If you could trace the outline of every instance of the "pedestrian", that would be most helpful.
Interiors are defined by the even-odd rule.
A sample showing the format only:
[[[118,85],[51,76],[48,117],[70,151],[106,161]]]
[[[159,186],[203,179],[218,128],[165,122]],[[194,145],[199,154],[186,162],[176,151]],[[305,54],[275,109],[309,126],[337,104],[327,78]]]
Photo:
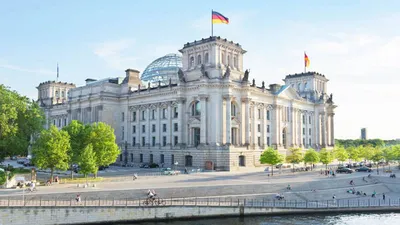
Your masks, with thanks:
[[[383,192],[383,200],[384,202],[386,197],[384,193]]]
[[[332,198],[335,199],[336,199],[335,193]]]
[[[76,198],[77,203],[78,202],[81,202],[81,197],[79,193]]]

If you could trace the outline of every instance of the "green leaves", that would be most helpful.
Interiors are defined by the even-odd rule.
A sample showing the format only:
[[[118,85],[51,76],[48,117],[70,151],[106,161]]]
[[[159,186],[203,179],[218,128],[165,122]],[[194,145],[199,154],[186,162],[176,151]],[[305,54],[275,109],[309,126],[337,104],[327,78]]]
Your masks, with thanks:
[[[279,152],[278,151],[273,149],[273,148],[270,147],[262,153],[260,157],[260,162],[264,164],[275,165],[283,162],[284,160],[284,159],[283,155],[279,154]]]
[[[333,152],[324,148],[319,152],[320,162],[321,162],[325,165],[327,165],[334,161],[334,156]]]
[[[313,149],[308,149],[305,154],[304,157],[304,162],[307,163],[314,164],[320,162],[320,158],[318,153]]]
[[[96,156],[93,150],[93,148],[92,144],[90,144],[85,147],[80,155],[78,164],[80,168],[79,172],[87,177],[88,174],[93,173],[93,174],[97,173],[98,167],[96,163]]]
[[[342,162],[346,161],[349,157],[349,155],[345,148],[341,147],[335,147],[333,153],[334,153],[334,157],[340,162]]]
[[[303,156],[302,149],[298,148],[291,148],[289,149],[290,153],[291,154],[286,157],[286,161],[292,164],[297,164],[303,161]]]

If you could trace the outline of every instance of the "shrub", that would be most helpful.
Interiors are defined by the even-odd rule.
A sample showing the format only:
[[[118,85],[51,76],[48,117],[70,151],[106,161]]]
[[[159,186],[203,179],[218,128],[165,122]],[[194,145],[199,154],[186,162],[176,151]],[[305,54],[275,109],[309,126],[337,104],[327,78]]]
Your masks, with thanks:
[[[160,166],[158,164],[154,163],[153,163],[149,165],[149,168],[157,168]]]
[[[0,171],[0,185],[3,185],[6,181],[6,174],[2,171]]]

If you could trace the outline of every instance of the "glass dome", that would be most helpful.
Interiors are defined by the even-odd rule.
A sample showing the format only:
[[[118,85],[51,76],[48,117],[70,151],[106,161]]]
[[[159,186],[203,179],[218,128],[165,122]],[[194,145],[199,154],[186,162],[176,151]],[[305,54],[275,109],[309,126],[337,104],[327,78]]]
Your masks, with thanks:
[[[168,85],[170,77],[173,82],[178,81],[178,72],[179,68],[182,68],[182,57],[177,54],[168,54],[155,60],[150,64],[146,68],[141,76],[141,80],[145,83],[158,84],[159,80],[162,85]]]

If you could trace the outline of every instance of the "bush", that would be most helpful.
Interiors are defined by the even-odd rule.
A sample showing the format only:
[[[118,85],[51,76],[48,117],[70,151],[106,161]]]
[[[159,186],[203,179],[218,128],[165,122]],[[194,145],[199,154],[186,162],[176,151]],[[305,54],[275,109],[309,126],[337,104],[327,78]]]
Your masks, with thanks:
[[[160,166],[158,164],[154,163],[153,163],[149,165],[149,168],[157,168]]]
[[[0,185],[3,185],[6,181],[6,174],[2,171],[0,171]]]

